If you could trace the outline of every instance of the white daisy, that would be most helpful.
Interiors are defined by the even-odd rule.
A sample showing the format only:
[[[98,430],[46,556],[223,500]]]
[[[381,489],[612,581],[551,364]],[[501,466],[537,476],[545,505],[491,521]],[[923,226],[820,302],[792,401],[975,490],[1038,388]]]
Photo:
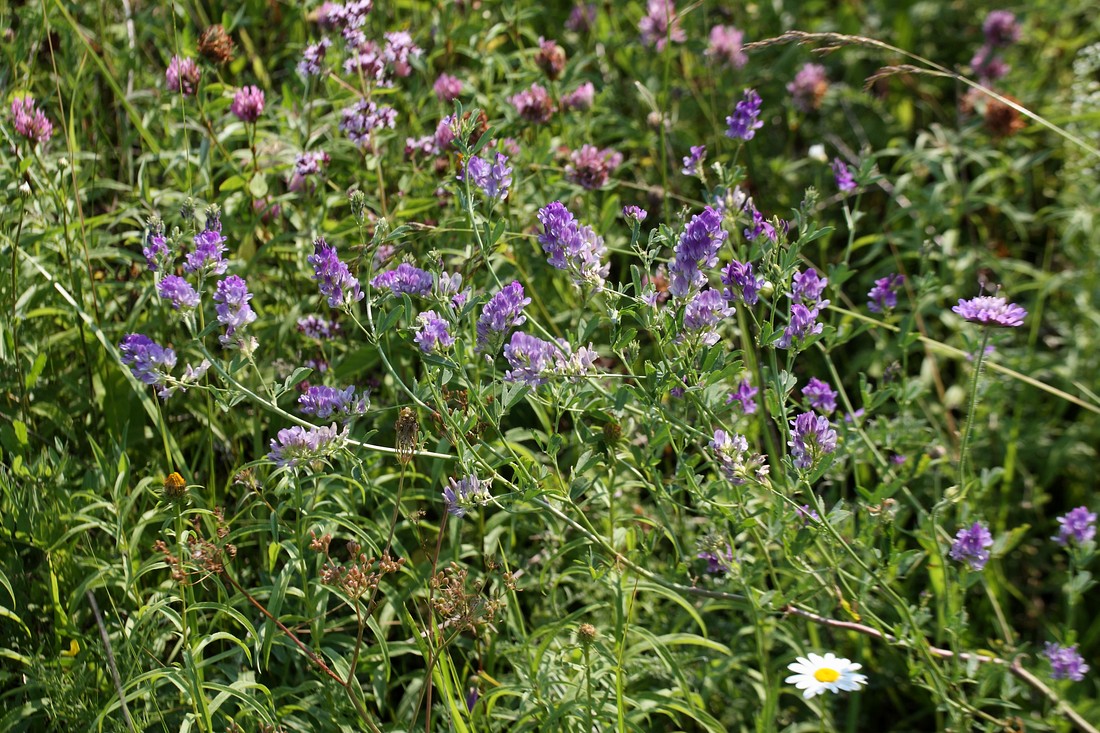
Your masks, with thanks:
[[[800,657],[788,666],[789,671],[796,673],[786,678],[785,682],[794,685],[803,692],[804,698],[809,699],[824,692],[855,691],[868,682],[865,675],[856,673],[862,665],[843,658],[839,658],[830,652],[822,656],[811,652],[808,657]]]

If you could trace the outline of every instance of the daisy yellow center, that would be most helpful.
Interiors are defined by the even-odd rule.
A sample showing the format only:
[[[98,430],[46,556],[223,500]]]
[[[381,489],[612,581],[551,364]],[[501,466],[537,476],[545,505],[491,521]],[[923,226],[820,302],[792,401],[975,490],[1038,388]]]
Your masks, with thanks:
[[[829,683],[834,682],[839,679],[840,675],[839,672],[831,668],[820,668],[813,673],[814,678],[818,681],[824,683]]]

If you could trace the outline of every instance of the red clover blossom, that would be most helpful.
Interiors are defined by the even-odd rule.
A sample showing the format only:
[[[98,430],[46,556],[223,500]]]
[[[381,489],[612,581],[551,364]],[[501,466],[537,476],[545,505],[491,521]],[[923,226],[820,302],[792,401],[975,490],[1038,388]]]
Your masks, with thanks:
[[[454,76],[444,73],[437,78],[433,86],[433,90],[438,99],[445,104],[449,104],[461,95],[463,88],[461,80]]]
[[[192,58],[181,58],[177,56],[173,56],[166,71],[166,83],[167,89],[173,92],[179,92],[184,96],[190,96],[196,93],[201,77],[201,69]]]
[[[52,124],[41,110],[36,108],[36,102],[33,97],[28,96],[13,99],[11,106],[11,112],[15,131],[33,143],[46,143],[52,135],[53,129]]]
[[[230,109],[233,114],[245,123],[255,123],[264,110],[265,100],[263,91],[254,85],[243,86],[236,94]]]
[[[546,89],[535,82],[531,87],[513,96],[509,100],[517,110],[522,118],[530,122],[539,123],[546,123],[554,112],[554,105]]]
[[[566,179],[588,190],[595,190],[603,187],[607,182],[611,173],[622,163],[623,155],[612,149],[599,149],[592,145],[586,144],[579,149],[571,152],[570,161],[565,168]]]
[[[804,112],[809,112],[819,108],[829,86],[824,66],[812,63],[806,63],[799,71],[792,82],[787,84],[786,89],[792,98],[792,102],[796,108]]]
[[[668,42],[683,43],[686,39],[686,35],[680,24],[680,20],[677,16],[673,0],[647,0],[647,13],[638,23],[642,44],[649,46],[655,46],[658,51],[662,51]]]
[[[747,64],[748,58],[742,49],[744,35],[742,31],[733,26],[716,25],[712,28],[709,35],[709,44],[705,55],[732,68],[739,69]]]

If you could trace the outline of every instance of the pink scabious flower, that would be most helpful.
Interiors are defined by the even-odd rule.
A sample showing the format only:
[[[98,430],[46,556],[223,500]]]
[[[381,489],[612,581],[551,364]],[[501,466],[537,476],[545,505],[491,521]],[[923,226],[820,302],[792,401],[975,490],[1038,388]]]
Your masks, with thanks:
[[[17,133],[21,135],[33,143],[46,143],[52,135],[53,128],[52,124],[40,109],[36,109],[36,102],[33,97],[27,96],[13,99],[11,109],[14,127]]]
[[[583,111],[590,109],[593,105],[595,89],[592,82],[585,82],[572,91],[564,95],[562,99],[562,104],[565,109],[573,109]]]
[[[676,14],[675,4],[673,0],[647,0],[647,13],[639,22],[642,44],[649,46],[655,46],[658,51],[662,51],[668,42],[681,43],[686,40],[686,35],[680,25],[680,21]]]
[[[808,62],[799,71],[792,82],[788,83],[786,87],[796,108],[804,112],[809,112],[820,108],[823,99],[829,87],[825,66]]]
[[[517,110],[522,118],[528,121],[536,123],[546,123],[554,112],[554,105],[546,89],[535,82],[531,87],[513,96],[509,100]]]
[[[438,77],[433,86],[433,90],[438,99],[445,104],[449,104],[455,99],[461,95],[463,89],[463,85],[461,80],[454,76],[444,73]]]
[[[607,182],[611,173],[622,163],[623,156],[615,150],[609,149],[599,149],[592,145],[587,144],[570,154],[570,161],[565,168],[565,175],[568,180],[588,190],[595,190],[604,186]]]
[[[989,326],[1017,327],[1022,325],[1028,311],[1016,304],[1009,304],[1004,297],[988,296],[979,296],[969,300],[959,299],[959,303],[951,309],[968,321]]]
[[[166,83],[169,90],[174,92],[178,91],[185,96],[191,96],[196,92],[201,76],[201,69],[192,58],[182,58],[178,56],[173,56],[166,71]]]
[[[744,33],[740,30],[733,26],[717,25],[710,30],[708,50],[704,53],[710,58],[733,68],[739,69],[745,66],[748,60],[742,49]]]
[[[247,123],[255,123],[264,110],[265,100],[263,91],[254,85],[249,85],[241,88],[236,94],[231,106],[231,112],[241,120]]]

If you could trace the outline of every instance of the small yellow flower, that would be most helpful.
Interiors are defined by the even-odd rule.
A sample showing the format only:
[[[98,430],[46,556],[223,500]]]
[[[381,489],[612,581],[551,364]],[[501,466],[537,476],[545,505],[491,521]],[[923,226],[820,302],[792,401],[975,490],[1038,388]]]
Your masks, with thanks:
[[[171,472],[165,479],[163,485],[163,492],[166,499],[173,500],[180,499],[186,494],[187,488],[187,483],[180,473],[176,472]]]

